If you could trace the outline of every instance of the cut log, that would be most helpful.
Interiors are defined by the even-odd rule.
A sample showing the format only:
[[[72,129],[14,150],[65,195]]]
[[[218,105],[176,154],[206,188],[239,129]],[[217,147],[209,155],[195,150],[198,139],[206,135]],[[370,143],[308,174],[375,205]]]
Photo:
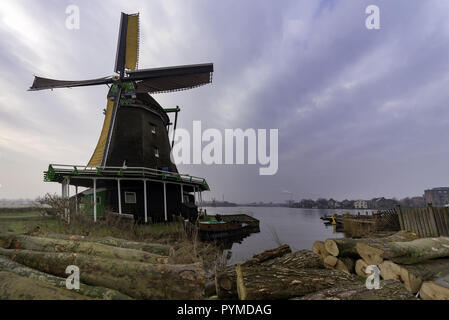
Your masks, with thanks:
[[[402,284],[398,281],[391,280],[387,280],[381,282],[381,289],[367,289],[366,284],[363,282],[358,281],[344,285],[333,287],[309,294],[298,299],[301,300],[418,300],[415,296],[406,290]]]
[[[323,260],[325,266],[332,268],[336,266],[336,265],[339,260],[336,256],[330,255]]]
[[[20,276],[14,273],[2,271],[0,271],[0,300],[87,300],[90,299],[67,289],[57,288],[36,280]]]
[[[325,244],[325,248],[328,253],[333,256],[338,257],[358,257],[358,252],[357,254],[356,246],[357,240],[352,239],[348,238],[344,238],[342,239],[327,239],[324,244]]]
[[[354,260],[348,257],[342,257],[341,259],[337,259],[337,262],[334,268],[337,270],[342,271],[346,273],[354,273],[354,269],[355,265]]]
[[[0,271],[11,272],[23,277],[37,280],[45,283],[51,286],[61,288],[66,288],[66,278],[57,277],[25,266],[16,262],[15,262],[4,256],[0,256]],[[75,291],[81,295],[95,299],[110,300],[130,300],[130,297],[119,292],[108,288],[90,286],[82,283],[80,283],[80,289]]]
[[[368,276],[367,272],[366,274],[366,269],[368,266],[368,264],[362,259],[358,259],[356,262],[355,267],[355,271],[357,275],[367,278]]]
[[[355,276],[331,269],[295,269],[279,267],[257,266],[250,266],[248,267],[237,265],[236,269],[237,277],[237,287],[239,299],[244,300],[257,300],[264,299],[268,300],[277,299],[288,299],[305,295],[314,292],[335,286],[348,283],[356,280]]]
[[[57,253],[39,252],[27,250],[0,249],[0,255],[8,256],[12,260],[34,269],[61,277],[66,277],[65,270],[68,265],[77,265],[80,270],[80,281],[93,286],[99,286],[114,289],[136,299],[200,299],[204,296],[205,274],[200,263],[185,265],[151,264],[124,260],[100,258],[95,256],[72,253]]]
[[[265,261],[279,257],[284,256],[284,255],[292,252],[290,247],[286,244],[274,249],[267,250],[259,254],[254,255],[251,259],[247,260],[244,264],[248,266],[250,265],[257,264],[261,263]]]
[[[368,264],[375,265],[379,265],[385,260],[391,260],[396,263],[405,264],[414,264],[432,259],[449,257],[449,237],[441,237],[437,238],[424,238],[406,242],[399,242],[357,243],[356,247],[359,254]]]
[[[174,252],[174,248],[171,246],[162,244],[133,241],[111,237],[110,236],[102,238],[96,237],[90,237],[79,235],[73,235],[57,234],[49,233],[42,236],[48,238],[68,240],[77,241],[85,241],[94,242],[106,245],[123,248],[139,250],[161,255],[168,256],[172,256]]]
[[[267,266],[282,267],[295,269],[310,268],[315,268],[317,269],[324,268],[321,258],[310,250],[301,250],[294,253],[285,254],[284,256],[264,261],[261,265]],[[238,297],[236,281],[237,277],[236,272],[236,266],[234,265],[221,268],[217,268],[215,274],[215,279],[217,295],[220,299],[234,299]],[[254,264],[249,264],[243,263],[243,265],[248,266]]]
[[[235,270],[235,266],[229,266],[222,268],[215,268],[215,282],[216,292],[219,299],[233,299],[237,298],[236,274]]]
[[[421,299],[426,300],[449,300],[449,287],[445,286],[443,286],[435,282],[427,281],[423,283],[419,294],[420,294]]]
[[[264,262],[263,265],[268,266],[282,267],[296,269],[310,268],[311,269],[315,268],[317,269],[324,268],[323,262],[320,256],[309,250],[299,250],[299,251],[292,253],[287,254],[281,257],[278,257]]]
[[[122,259],[124,260],[145,262],[150,263],[168,263],[168,257],[133,249],[128,249],[101,244],[93,242],[46,238],[23,235],[17,235],[12,237],[8,237],[9,241],[9,247],[6,249],[22,249],[45,252],[66,252],[79,253],[98,257]]]
[[[392,279],[399,280],[404,283],[404,285],[410,292],[415,293],[419,291],[423,282],[439,278],[449,274],[449,259],[438,259],[432,260],[413,265],[403,265],[397,264],[391,261],[385,261],[381,264],[379,266],[381,276],[385,279]]]
[[[323,260],[329,255],[331,255],[327,251],[325,247],[325,245],[323,241],[315,241],[312,247],[312,251],[316,254],[320,256]]]

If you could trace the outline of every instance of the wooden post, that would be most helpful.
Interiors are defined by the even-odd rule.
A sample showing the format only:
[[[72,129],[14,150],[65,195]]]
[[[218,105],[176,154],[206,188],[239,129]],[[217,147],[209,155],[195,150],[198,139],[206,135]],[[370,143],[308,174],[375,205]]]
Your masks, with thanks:
[[[120,179],[117,179],[118,189],[118,200],[119,210],[119,214],[122,214],[121,198],[121,192]]]
[[[166,182],[163,182],[163,186],[164,198],[164,209],[165,221],[168,221],[167,210],[166,192]]]
[[[145,218],[145,223],[149,222],[148,221],[147,203],[147,185],[146,180],[143,180],[144,186],[144,202]]]
[[[96,192],[96,180],[95,178],[93,179],[94,183],[94,191],[93,195],[94,199],[93,198],[94,202],[94,222],[98,221],[97,220],[97,209]]]
[[[183,184],[180,184],[181,196],[181,203],[184,203],[183,192]]]

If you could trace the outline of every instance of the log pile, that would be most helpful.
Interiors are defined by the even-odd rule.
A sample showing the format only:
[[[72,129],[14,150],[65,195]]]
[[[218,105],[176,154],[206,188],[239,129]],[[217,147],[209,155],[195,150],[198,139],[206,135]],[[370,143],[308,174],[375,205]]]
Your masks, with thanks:
[[[243,300],[274,299],[315,299],[319,297],[327,298],[333,289],[343,296],[337,299],[362,299],[363,298],[388,299],[412,299],[416,298],[397,281],[389,281],[390,285],[374,293],[368,293],[364,281],[352,273],[354,266],[345,257],[335,257],[325,252],[324,241],[314,246],[313,251],[302,250],[292,253],[286,245],[280,247],[255,256],[251,259],[240,264],[216,269],[215,275],[216,293],[219,299],[239,299]],[[339,266],[342,270],[326,267],[324,261],[331,264],[343,264]],[[345,295],[350,287],[350,294]]]
[[[410,293],[415,294],[419,292],[423,299],[449,299],[449,288],[442,286],[433,280],[449,275],[449,237],[427,238],[419,238],[413,232],[401,231],[385,237],[353,239],[346,238],[340,239],[328,239],[324,242],[318,241],[314,243],[313,249],[321,258],[326,268],[340,270],[350,274],[354,273],[365,278],[369,275],[366,271],[369,266],[377,266],[380,271],[380,276],[385,280],[399,280]],[[332,291],[338,295],[339,291],[336,289],[323,293],[322,297],[328,297]],[[318,295],[312,295],[312,299]]]
[[[199,263],[183,265],[170,263],[171,247],[162,245],[142,243],[113,238],[83,238],[76,236],[53,235],[48,237],[8,234],[2,233],[0,237],[0,272],[3,277],[11,276],[7,284],[8,290],[3,297],[18,297],[20,293],[31,298],[41,299],[57,299],[57,294],[61,294],[61,298],[84,299],[113,299],[118,300],[133,299],[200,299],[204,297],[205,281],[205,274],[203,266]],[[66,289],[65,281],[68,276],[66,269],[70,264],[78,267],[80,271],[80,290],[70,290]],[[41,294],[30,295],[29,288],[35,288],[41,290]]]

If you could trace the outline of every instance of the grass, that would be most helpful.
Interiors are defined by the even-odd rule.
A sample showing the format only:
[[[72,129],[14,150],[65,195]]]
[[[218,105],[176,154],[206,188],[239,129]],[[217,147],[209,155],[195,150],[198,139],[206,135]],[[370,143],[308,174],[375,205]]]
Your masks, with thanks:
[[[58,223],[57,219],[58,218],[44,215],[40,211],[36,210],[30,211],[24,211],[22,212],[13,210],[9,211],[3,209],[0,213],[0,232],[26,233],[39,228],[50,229],[55,228]]]

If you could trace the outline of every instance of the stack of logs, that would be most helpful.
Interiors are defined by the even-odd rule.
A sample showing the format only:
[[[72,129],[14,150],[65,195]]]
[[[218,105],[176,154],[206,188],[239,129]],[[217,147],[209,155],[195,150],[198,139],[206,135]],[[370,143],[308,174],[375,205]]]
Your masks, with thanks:
[[[427,238],[419,238],[416,234],[405,231],[401,231],[386,237],[354,239],[349,238],[337,239],[328,239],[324,242],[316,241],[313,246],[313,251],[320,256],[325,267],[343,271],[348,274],[354,273],[363,277],[368,277],[367,266],[377,266],[380,271],[380,276],[385,280],[400,280],[409,292],[415,294],[419,292],[419,296],[423,299],[449,300],[449,279],[445,278],[449,273],[449,237]]]
[[[247,300],[270,299],[317,299],[321,300],[326,299],[356,300],[361,299],[394,299],[401,300],[416,299],[413,295],[406,290],[399,281],[389,280],[381,290],[371,290],[367,289],[364,281],[355,275],[338,270],[333,270],[324,266],[321,256],[309,250],[302,250],[292,253],[288,244],[281,247],[263,252],[240,264],[217,268],[215,272],[215,284],[216,294],[219,299],[236,299]]]
[[[80,236],[52,235],[40,236],[18,235],[1,233],[0,238],[0,299],[164,299],[200,299],[204,297],[205,274],[201,263],[183,265],[171,263],[172,247],[165,245],[136,242],[108,237],[104,238],[87,238]],[[80,290],[67,290],[66,285],[66,268],[71,265],[78,266],[80,273]]]

